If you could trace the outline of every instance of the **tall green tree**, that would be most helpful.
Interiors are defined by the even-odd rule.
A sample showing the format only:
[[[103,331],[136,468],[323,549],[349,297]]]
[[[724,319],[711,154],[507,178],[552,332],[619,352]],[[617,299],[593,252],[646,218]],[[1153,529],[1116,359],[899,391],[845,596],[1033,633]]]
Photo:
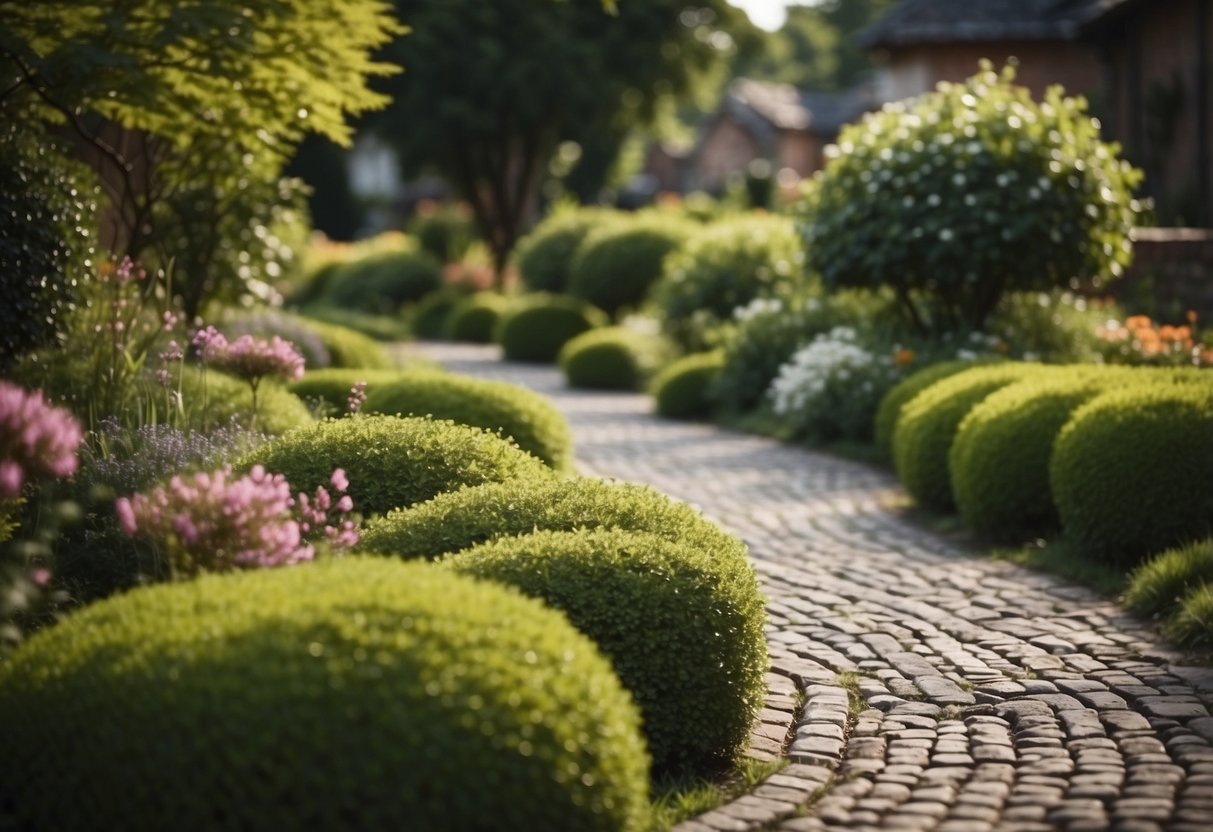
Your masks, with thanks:
[[[379,86],[395,100],[375,126],[397,144],[407,167],[429,166],[445,176],[470,204],[500,274],[519,235],[552,153],[562,141],[584,140],[600,165],[595,140],[603,135],[622,137],[628,125],[651,120],[662,97],[686,94],[703,74],[732,55],[736,45],[728,30],[746,22],[742,13],[722,0],[624,0],[607,9],[600,0],[397,0],[398,17],[413,30],[384,52],[386,59],[406,66],[406,72]]]
[[[393,67],[376,59],[373,52],[403,30],[381,0],[198,0],[184,4],[159,0],[0,0],[0,106],[4,118],[27,119],[74,136],[82,155],[98,170],[109,207],[103,240],[115,253],[141,256],[157,250],[163,263],[175,256],[164,247],[177,235],[161,233],[162,226],[197,227],[220,222],[249,201],[252,192],[273,193],[282,167],[294,146],[312,131],[345,145],[350,139],[347,117],[384,105],[386,98],[368,88],[369,78],[390,73]],[[191,315],[220,284],[240,279],[248,270],[217,268],[225,252],[235,255],[242,232],[228,228],[181,261],[177,277]]]

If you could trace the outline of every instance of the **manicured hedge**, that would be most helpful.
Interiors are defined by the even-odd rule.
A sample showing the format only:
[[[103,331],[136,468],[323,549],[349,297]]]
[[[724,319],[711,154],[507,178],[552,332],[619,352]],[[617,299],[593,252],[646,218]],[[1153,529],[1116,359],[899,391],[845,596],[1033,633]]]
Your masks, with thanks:
[[[648,766],[636,708],[597,649],[559,614],[506,589],[425,566],[378,558],[350,558],[279,570],[240,573],[144,588],[89,607],[37,635],[0,668],[0,734],[6,739],[0,761],[0,816],[10,816],[14,828],[56,830],[135,829],[426,829],[647,830]]]
[[[885,456],[891,458],[894,434],[904,406],[922,391],[939,381],[979,365],[971,361],[955,360],[932,364],[909,375],[888,391],[879,404],[875,420],[875,440],[878,447]]]
[[[567,293],[579,297],[614,316],[621,308],[638,306],[646,297],[650,288],[661,276],[666,257],[679,248],[698,227],[682,218],[650,214],[603,224],[589,232],[578,247],[571,265]]]
[[[589,232],[603,223],[618,219],[617,215],[606,211],[581,209],[553,214],[545,219],[529,234],[520,241],[517,249],[516,260],[522,282],[530,291],[567,292],[573,259],[579,246]]]
[[[509,302],[504,296],[491,292],[479,292],[461,300],[451,310],[446,322],[446,336],[453,341],[479,343],[489,343],[499,320],[509,307]]]
[[[724,363],[724,354],[721,350],[688,355],[668,365],[654,378],[651,388],[657,414],[667,418],[683,419],[707,416],[713,405],[712,386],[720,376]]]
[[[597,642],[640,707],[655,767],[660,771],[702,771],[732,759],[745,747],[751,724],[763,701],[767,663],[764,631],[765,611],[752,568],[737,559],[717,557],[713,550],[671,541],[650,533],[597,529],[581,531],[543,531],[495,540],[457,553],[443,563],[462,574],[504,582],[564,612],[576,629]]]
[[[609,321],[604,312],[578,299],[568,296],[534,293],[521,300],[502,316],[494,333],[494,341],[502,345],[504,357],[509,360],[547,363],[554,362],[565,343],[585,331],[606,325]]]
[[[1129,565],[1154,552],[1205,536],[1213,529],[1213,397],[1213,391],[1200,384],[1152,384],[1116,390],[1101,395],[1077,410],[1058,436],[1050,463],[1050,484],[1066,535],[1090,555]]]
[[[350,481],[349,492],[357,511],[367,516],[422,502],[438,494],[465,486],[517,478],[543,477],[550,471],[544,464],[506,440],[481,429],[425,418],[401,418],[394,416],[368,415],[321,422],[294,432],[245,455],[235,467],[245,470],[259,463],[271,472],[282,473],[296,491],[312,492],[318,487],[328,485],[333,469],[344,468]]]
[[[417,301],[441,286],[441,263],[429,253],[416,250],[398,250],[377,253],[343,264],[330,276],[323,300],[344,308],[383,314],[395,313],[404,303]]]
[[[559,354],[558,361],[569,386],[576,388],[626,390],[638,390],[645,381],[671,353],[673,347],[658,336],[640,333],[621,327],[604,327],[585,332],[573,338],[564,345]]]
[[[371,413],[430,416],[499,433],[553,468],[564,470],[572,467],[572,434],[565,418],[545,397],[525,388],[503,382],[477,379],[437,371],[413,371],[398,375],[395,379],[376,384],[369,392],[363,411]]]
[[[288,388],[292,393],[305,401],[320,400],[332,408],[335,414],[345,414],[348,410],[348,401],[351,390],[356,383],[365,381],[367,393],[375,388],[400,377],[404,371],[396,370],[324,369],[323,370],[307,371],[302,379],[289,383]]]
[[[394,365],[377,341],[360,332],[338,324],[318,320],[314,318],[305,318],[306,326],[322,338],[331,358],[330,367],[337,368],[377,369],[391,369]]]

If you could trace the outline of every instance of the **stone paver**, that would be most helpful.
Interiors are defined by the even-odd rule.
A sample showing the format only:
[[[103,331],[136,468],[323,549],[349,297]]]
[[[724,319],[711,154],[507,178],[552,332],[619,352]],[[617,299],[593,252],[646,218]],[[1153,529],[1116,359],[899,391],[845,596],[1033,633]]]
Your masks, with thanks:
[[[748,796],[683,825],[684,829],[1055,830],[1213,830],[1213,674],[1162,648],[1142,624],[1089,591],[1008,564],[989,561],[905,520],[889,507],[901,493],[892,475],[870,467],[706,425],[656,419],[647,396],[567,390],[557,369],[500,362],[496,347],[427,344],[410,346],[457,372],[521,384],[549,396],[574,428],[576,461],[581,473],[645,483],[693,505],[746,540],[769,602],[770,692],[749,752],[762,760],[785,756],[791,763]],[[852,714],[841,674],[855,684],[868,709]],[[806,704],[796,713],[797,692]]]

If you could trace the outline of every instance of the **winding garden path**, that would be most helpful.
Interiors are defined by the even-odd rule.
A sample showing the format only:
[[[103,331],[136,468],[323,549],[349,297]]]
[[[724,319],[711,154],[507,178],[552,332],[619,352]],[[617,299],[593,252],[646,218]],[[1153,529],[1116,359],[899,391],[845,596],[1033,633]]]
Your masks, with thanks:
[[[457,372],[521,384],[549,396],[572,424],[578,468],[584,473],[646,483],[697,507],[747,541],[769,602],[770,695],[751,743],[751,756],[791,761],[749,795],[678,827],[686,832],[759,829],[1002,830],[1213,830],[1213,670],[1188,666],[1157,644],[1142,623],[1090,592],[1006,563],[992,562],[901,518],[887,506],[901,493],[893,477],[874,468],[707,425],[657,419],[646,396],[568,390],[557,369],[500,362],[496,347],[427,344],[409,347]]]

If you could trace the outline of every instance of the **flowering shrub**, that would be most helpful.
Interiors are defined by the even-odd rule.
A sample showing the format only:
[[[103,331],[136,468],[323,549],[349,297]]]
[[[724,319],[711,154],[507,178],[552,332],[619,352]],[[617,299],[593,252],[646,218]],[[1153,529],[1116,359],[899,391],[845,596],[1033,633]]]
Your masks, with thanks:
[[[252,425],[256,425],[257,411],[257,394],[260,383],[265,377],[275,375],[292,380],[298,380],[304,373],[305,359],[295,350],[294,345],[274,334],[268,341],[245,334],[230,343],[214,326],[209,326],[195,334],[193,343],[202,362],[242,379],[249,385],[252,396]]]
[[[66,410],[49,405],[45,400],[42,391],[30,392],[4,381],[0,381],[0,500],[17,497],[27,479],[38,476],[65,477],[74,473],[78,464],[76,453],[83,437],[82,428],[74,416]]]
[[[1189,310],[1186,325],[1175,326],[1158,324],[1145,315],[1130,316],[1121,322],[1112,318],[1096,329],[1096,335],[1100,340],[1104,357],[1109,363],[1213,366],[1213,333],[1201,334],[1196,313]]]
[[[998,74],[985,62],[981,71],[961,84],[941,84],[936,91],[907,102],[894,102],[842,132],[825,169],[814,177],[801,206],[809,268],[819,270],[827,286],[893,286],[902,309],[920,331],[943,331],[965,325],[979,329],[1006,290],[1065,286],[1072,279],[1117,277],[1132,257],[1128,234],[1141,207],[1130,197],[1142,174],[1118,158],[1119,147],[1100,141],[1097,122],[1087,116],[1084,100],[1064,98],[1060,88],[1051,88],[1042,103],[1032,101],[1027,90],[1013,85],[1014,73],[1010,66]]]
[[[780,369],[767,393],[773,409],[795,433],[823,440],[840,439],[871,439],[874,416],[881,397],[896,381],[898,374],[895,357],[870,348],[862,342],[856,330],[850,327],[835,327],[796,352]]]
[[[357,530],[348,516],[353,508],[344,471],[336,469],[331,476],[332,487],[342,495],[334,502],[327,489],[320,486],[312,497],[301,493],[294,499],[285,476],[271,473],[256,465],[247,475],[233,480],[230,465],[211,473],[200,472],[190,477],[174,476],[166,486],[116,501],[115,508],[124,533],[149,538],[165,549],[174,575],[187,576],[200,572],[290,565],[313,559],[315,553],[309,539],[323,538],[335,548],[346,548],[357,542]]]

